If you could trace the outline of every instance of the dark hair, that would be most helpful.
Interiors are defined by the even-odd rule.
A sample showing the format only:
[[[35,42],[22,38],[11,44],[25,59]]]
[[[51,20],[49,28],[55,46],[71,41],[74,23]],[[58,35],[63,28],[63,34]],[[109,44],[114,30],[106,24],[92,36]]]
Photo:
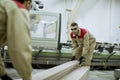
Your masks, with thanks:
[[[25,1],[30,1],[31,3],[31,0],[16,0],[19,2],[23,4]]]
[[[77,26],[79,25],[75,22],[74,22],[70,25],[73,26]]]

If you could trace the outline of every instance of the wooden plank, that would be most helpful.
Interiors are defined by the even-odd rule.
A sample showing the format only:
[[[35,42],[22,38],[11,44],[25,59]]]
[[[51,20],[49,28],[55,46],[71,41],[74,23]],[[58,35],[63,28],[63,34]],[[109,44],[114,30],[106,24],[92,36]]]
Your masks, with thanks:
[[[32,76],[32,80],[87,80],[88,75],[89,73],[90,67],[88,66],[81,66],[83,67],[80,66],[78,61],[71,61],[67,62],[58,66],[51,68],[47,70],[43,71],[39,73],[37,73],[33,75]],[[17,80],[22,80],[20,79],[14,79]]]
[[[83,67],[78,67],[80,68],[76,69],[66,76],[61,79],[62,80],[87,80],[89,73],[90,67],[88,66],[81,66]]]
[[[59,80],[60,78],[74,70],[78,65],[79,62],[77,61],[69,61],[71,62],[67,62],[58,66],[51,68],[42,72],[38,73],[34,75],[33,75],[32,79],[33,78],[32,80]]]

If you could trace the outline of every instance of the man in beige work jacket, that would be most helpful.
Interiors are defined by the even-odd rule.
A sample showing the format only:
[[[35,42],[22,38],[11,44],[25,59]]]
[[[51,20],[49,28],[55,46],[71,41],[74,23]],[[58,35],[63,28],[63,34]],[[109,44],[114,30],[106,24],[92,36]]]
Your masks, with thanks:
[[[91,33],[87,31],[87,30],[83,28],[79,28],[77,23],[73,22],[71,25],[71,31],[70,36],[72,40],[72,48],[73,46],[72,53],[72,57],[73,55],[72,60],[76,60],[75,59],[80,61],[80,65],[82,61],[84,59],[85,59],[85,63],[84,61],[83,65],[90,66],[93,55],[93,52],[96,44],[96,40]]]
[[[12,62],[12,63],[14,67],[17,71],[23,80],[31,80],[31,76],[32,68],[31,64],[32,54],[32,49],[30,44],[30,40],[29,23],[29,17],[28,10],[26,10],[30,8],[30,0],[0,0],[0,47],[5,46],[3,45],[7,42],[8,49],[8,53]],[[12,80],[7,74],[7,72],[5,70],[5,66],[2,60],[1,55],[0,56],[0,78],[3,80]]]

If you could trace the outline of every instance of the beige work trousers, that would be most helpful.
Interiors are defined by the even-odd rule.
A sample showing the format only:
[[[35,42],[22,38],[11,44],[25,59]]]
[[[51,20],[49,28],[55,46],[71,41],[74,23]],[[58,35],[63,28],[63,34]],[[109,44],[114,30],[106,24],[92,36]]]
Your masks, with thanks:
[[[90,66],[91,65],[91,61],[93,57],[93,52],[95,47],[95,43],[94,43],[92,44],[91,44],[89,49],[87,53],[87,54],[84,55],[85,59],[84,65]],[[76,60],[79,60],[82,54],[82,47],[78,48],[76,48],[76,51],[75,56]]]
[[[31,64],[31,54],[22,54],[14,55],[16,54],[11,54],[12,58],[15,58],[13,59],[12,59],[12,63],[14,67],[18,72],[20,75],[22,79],[23,80],[31,80],[31,76],[32,68],[30,62]],[[0,53],[0,76],[2,76],[8,73],[6,71],[5,69],[5,66],[3,60],[3,58],[2,58]],[[21,57],[20,58],[20,56],[21,56]],[[24,56],[24,57],[23,58],[23,56]],[[18,63],[20,64],[17,64]]]
[[[2,76],[6,74],[4,62],[3,64],[3,58],[1,56],[1,52],[0,54],[0,76]]]

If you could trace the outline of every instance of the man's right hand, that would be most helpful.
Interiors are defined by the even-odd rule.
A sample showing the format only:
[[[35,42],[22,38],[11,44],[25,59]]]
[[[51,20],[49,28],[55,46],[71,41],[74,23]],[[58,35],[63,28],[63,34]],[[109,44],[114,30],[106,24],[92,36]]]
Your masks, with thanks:
[[[72,56],[71,59],[71,61],[75,60],[75,56]]]

